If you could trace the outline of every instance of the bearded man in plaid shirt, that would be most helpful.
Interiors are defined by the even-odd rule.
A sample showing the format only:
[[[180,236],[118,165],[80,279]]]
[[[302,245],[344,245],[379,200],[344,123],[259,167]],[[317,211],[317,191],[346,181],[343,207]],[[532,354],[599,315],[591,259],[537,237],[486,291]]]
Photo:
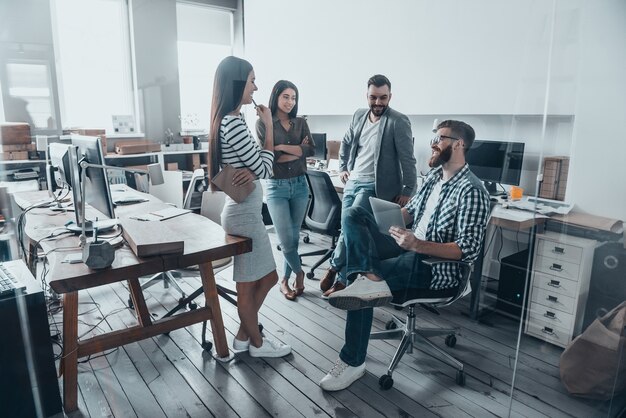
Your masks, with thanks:
[[[406,225],[413,225],[410,229],[392,225],[387,236],[381,233],[372,214],[359,207],[348,208],[342,226],[347,254],[346,273],[351,283],[346,289],[332,293],[329,297],[329,304],[348,311],[345,335],[346,341],[334,366],[320,383],[321,388],[328,391],[344,389],[365,374],[365,360],[373,316],[373,307],[383,305],[392,300],[391,290],[418,289],[426,296],[431,292],[456,294],[460,274],[456,265],[444,263],[430,267],[420,262],[424,258],[435,257],[472,262],[478,258],[490,212],[490,198],[481,181],[470,171],[464,157],[474,142],[475,132],[471,126],[461,121],[447,120],[438,124],[435,137],[430,142],[432,154],[428,164],[432,168],[419,191],[401,211]]]

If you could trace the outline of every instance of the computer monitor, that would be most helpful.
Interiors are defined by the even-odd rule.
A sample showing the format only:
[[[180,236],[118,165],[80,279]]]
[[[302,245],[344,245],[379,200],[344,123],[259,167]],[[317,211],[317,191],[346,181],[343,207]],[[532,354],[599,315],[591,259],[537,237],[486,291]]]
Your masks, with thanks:
[[[71,189],[71,185],[69,155],[68,151],[69,145],[60,143],[50,143],[49,146],[50,174],[50,184],[48,184],[49,190],[54,191],[59,188],[66,186]]]
[[[327,157],[326,138],[326,133],[311,133],[312,138],[315,144],[315,152],[313,158],[326,161]]]
[[[85,168],[85,183],[81,182],[83,168],[79,165],[83,161],[93,164],[101,165],[105,164],[100,138],[87,136],[71,135],[72,144],[69,148],[70,176],[74,202],[77,228],[82,228],[82,219],[86,220],[85,230],[89,231],[96,226],[100,229],[114,226],[115,223],[103,222],[93,226],[94,219],[89,219],[82,211],[82,188],[84,188],[85,203],[96,209],[109,219],[115,219],[113,203],[105,168],[89,167]]]
[[[497,187],[497,183],[519,186],[520,182],[524,152],[524,143],[518,142],[495,141],[489,140],[475,140],[471,148],[466,155],[466,160],[472,172],[480,179],[484,182],[489,193],[493,195],[498,194]]]

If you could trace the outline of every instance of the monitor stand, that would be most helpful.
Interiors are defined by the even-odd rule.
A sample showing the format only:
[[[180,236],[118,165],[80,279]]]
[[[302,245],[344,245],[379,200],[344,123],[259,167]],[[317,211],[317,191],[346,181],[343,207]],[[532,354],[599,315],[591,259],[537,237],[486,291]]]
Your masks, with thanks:
[[[94,232],[92,231],[97,228],[98,232],[99,233],[111,230],[115,228],[119,223],[119,219],[108,219],[106,220],[90,221],[86,221],[85,230],[85,234],[90,235]],[[69,231],[79,234],[83,232],[82,226],[75,223],[73,223],[66,226]]]
[[[498,183],[494,182],[484,181],[484,185],[490,196],[495,196],[506,195],[506,192],[502,191],[498,191],[497,188]]]

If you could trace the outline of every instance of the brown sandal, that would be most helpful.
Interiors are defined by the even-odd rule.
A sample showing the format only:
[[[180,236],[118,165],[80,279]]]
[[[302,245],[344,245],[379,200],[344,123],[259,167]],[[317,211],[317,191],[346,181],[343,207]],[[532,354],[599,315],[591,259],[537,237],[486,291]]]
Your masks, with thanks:
[[[298,282],[297,275],[293,285],[294,285],[294,291],[296,295],[297,296],[301,296],[303,293],[305,289],[304,282],[304,272],[302,272],[302,286],[298,286]]]
[[[295,291],[290,288],[288,282],[286,281],[281,281],[279,291],[283,294],[286,299],[292,301],[296,300],[297,294]]]

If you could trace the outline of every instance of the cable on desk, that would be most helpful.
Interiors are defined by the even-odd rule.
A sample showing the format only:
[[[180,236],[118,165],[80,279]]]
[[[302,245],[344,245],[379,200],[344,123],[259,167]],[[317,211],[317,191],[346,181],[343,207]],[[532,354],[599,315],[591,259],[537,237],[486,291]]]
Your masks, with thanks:
[[[28,207],[21,212],[18,218],[17,225],[18,240],[20,247],[22,254],[25,258],[27,252],[24,246],[24,235],[25,219],[25,215],[30,211],[37,208],[48,207],[53,204],[61,200],[66,198],[69,193],[69,186],[67,189],[64,187],[58,195],[55,195],[55,198],[51,201],[47,201],[34,204]],[[61,198],[61,192],[65,192],[65,193]]]
[[[500,235],[500,247],[498,251],[497,258],[498,262],[501,262],[501,257],[500,259],[501,252],[503,248],[503,234],[502,229],[501,227],[497,227]]]

